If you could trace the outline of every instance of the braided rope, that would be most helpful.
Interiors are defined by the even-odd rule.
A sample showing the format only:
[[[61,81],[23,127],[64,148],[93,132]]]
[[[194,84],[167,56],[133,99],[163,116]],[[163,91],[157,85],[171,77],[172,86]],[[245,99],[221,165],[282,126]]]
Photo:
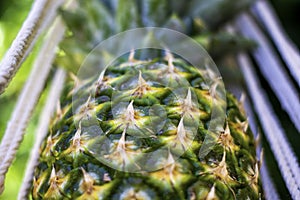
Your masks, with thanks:
[[[259,118],[260,118],[263,130],[273,152],[279,166],[282,175],[288,189],[291,195],[295,199],[299,199],[300,195],[300,170],[298,161],[290,145],[280,124],[278,119],[274,113],[271,106],[268,102],[268,100],[260,86],[259,83],[252,68],[253,68],[250,61],[248,57],[244,55],[240,55],[238,58],[239,65],[240,65],[249,91],[257,113]]]
[[[44,107],[40,120],[39,125],[36,131],[36,135],[37,137],[35,143],[34,141],[34,146],[31,152],[31,155],[26,169],[25,174],[21,188],[19,192],[18,199],[22,200],[23,199],[28,199],[28,194],[30,189],[32,185],[32,180],[34,172],[34,170],[37,164],[39,156],[39,149],[42,142],[48,132],[48,128],[49,126],[50,120],[53,114],[58,101],[59,101],[60,94],[63,88],[64,80],[65,82],[66,72],[62,69],[58,69],[53,79],[52,83],[46,104]]]
[[[265,165],[263,161],[261,168],[261,176],[264,193],[267,200],[280,200],[280,198],[276,190],[276,188],[272,179],[268,171],[266,164]]]
[[[253,107],[250,102],[250,96],[246,95],[245,90],[245,88],[239,83],[233,83],[235,84],[226,85],[235,96],[241,96],[241,102],[246,113],[247,119],[248,117],[249,124],[255,137],[258,138],[260,134],[258,130],[257,131],[258,124],[257,120],[256,120],[254,112]],[[262,163],[260,170],[260,174],[261,178],[263,184],[262,184],[265,197],[268,200],[278,200],[280,199],[277,191],[273,181],[268,172],[264,161],[262,160],[259,161]],[[257,142],[256,151],[256,155],[260,155],[261,151],[261,144]],[[231,33],[235,33],[236,32],[232,26],[227,26],[226,30]]]
[[[51,21],[55,15],[57,7],[62,4],[63,0],[36,0],[34,3],[30,12],[14,41],[2,60],[0,64],[0,94],[4,92],[5,88],[6,88],[17,71],[20,67],[22,63],[26,58],[37,38],[40,34],[47,26]]]
[[[270,85],[273,91],[277,97],[280,101],[282,108],[287,112],[295,126],[300,134],[300,102],[297,91],[293,84],[288,75],[283,68],[280,61],[275,52],[266,38],[263,33],[254,22],[248,15],[242,14],[237,21],[237,25],[241,31],[243,35],[256,41],[261,45],[253,53],[253,55],[258,64],[260,70]]]
[[[10,121],[8,125],[0,146],[0,195],[4,189],[4,182],[5,176],[15,156],[16,152],[19,147],[25,133],[25,129],[27,125],[32,112],[42,92],[49,73],[50,71],[55,54],[55,48],[62,38],[64,33],[65,27],[61,19],[57,18],[48,34],[38,55],[30,75],[22,91],[15,108]]]
[[[264,1],[258,1],[254,6],[252,10],[253,13],[256,14],[256,18],[261,22],[262,22],[264,26],[273,40],[275,44],[291,73],[298,84],[299,87],[300,85],[300,56],[299,51],[295,45],[291,42],[285,33],[278,20],[272,8],[268,2]]]
[[[258,83],[254,74],[251,68],[251,64],[248,58],[244,56],[240,56],[239,61],[244,72],[246,81],[258,114],[261,119],[265,134],[276,159],[280,170],[287,187],[292,197],[296,199],[300,197],[300,169],[297,157],[293,151],[277,118],[267,100],[260,89],[255,83]],[[266,38],[249,16],[243,15],[238,20],[238,26],[243,34],[259,42],[260,45],[253,55],[260,69],[280,101],[283,107],[289,115],[296,128],[300,131],[300,104],[297,95],[296,89],[285,72],[281,63]],[[254,7],[254,12],[259,16],[256,16],[265,26],[267,30],[277,47],[280,53],[290,70],[292,75],[299,81],[297,75],[300,71],[298,68],[299,53],[283,33],[275,16],[271,11],[271,7],[265,2],[257,2]],[[273,191],[269,188],[265,188],[267,198],[275,199],[279,196],[274,196]],[[268,170],[263,169],[264,175]],[[270,183],[265,183],[268,187]]]

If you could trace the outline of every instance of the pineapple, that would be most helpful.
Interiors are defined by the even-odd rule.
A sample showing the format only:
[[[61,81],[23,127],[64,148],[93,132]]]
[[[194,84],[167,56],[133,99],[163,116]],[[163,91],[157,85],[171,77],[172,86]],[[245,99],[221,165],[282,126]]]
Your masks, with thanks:
[[[31,195],[33,199],[179,199],[259,199],[263,198],[259,174],[259,163],[256,157],[255,142],[244,113],[241,106],[231,94],[222,97],[219,87],[212,87],[208,82],[214,83],[219,80],[207,80],[206,71],[197,69],[182,57],[173,55],[167,50],[138,50],[118,58],[103,71],[95,72],[96,76],[87,77],[82,79],[71,74],[62,96],[60,105],[50,127],[49,132],[41,147],[39,163],[35,171]],[[61,51],[57,54],[56,64],[71,70],[78,67],[90,50],[101,41],[114,33],[137,27],[154,26],[168,27],[189,34],[194,37],[213,53],[218,52],[216,58],[220,56],[220,51],[214,51],[213,35],[219,35],[214,29],[232,16],[233,12],[213,1],[192,1],[188,3],[181,1],[123,1],[105,1],[91,0],[89,1],[79,1],[80,5],[76,12],[62,10],[62,15],[70,29],[66,38],[61,44]],[[214,110],[224,110],[225,118],[216,130],[209,129]],[[239,38],[237,43],[238,49],[248,47],[251,42]],[[235,9],[239,9],[250,2],[237,3],[233,1],[226,1]],[[212,7],[217,9],[221,16],[212,20],[208,17],[217,12]],[[225,50],[227,39],[222,38],[221,46]],[[202,149],[206,144],[208,148],[204,155]],[[217,99],[218,104],[214,104],[213,98]],[[114,18],[117,26],[112,26]],[[210,144],[205,138],[211,138]]]

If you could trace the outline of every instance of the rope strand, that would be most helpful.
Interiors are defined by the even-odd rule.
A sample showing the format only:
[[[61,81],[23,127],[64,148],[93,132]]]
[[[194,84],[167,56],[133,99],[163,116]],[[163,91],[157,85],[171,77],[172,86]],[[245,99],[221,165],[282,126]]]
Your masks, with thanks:
[[[63,0],[36,0],[34,3],[30,12],[14,41],[2,60],[0,64],[0,94],[2,94],[20,67],[22,63],[26,58],[40,33],[43,31],[52,20],[55,15],[57,9],[63,2]]]
[[[237,27],[241,30],[242,34],[258,42],[260,46],[252,53],[257,63],[260,70],[270,85],[273,91],[276,95],[281,104],[282,108],[287,112],[295,126],[300,134],[300,102],[297,91],[293,84],[288,75],[283,68],[277,56],[271,46],[262,32],[254,22],[248,15],[242,14],[237,21]]]
[[[66,72],[62,69],[58,69],[53,79],[51,87],[46,104],[41,115],[39,125],[36,131],[36,141],[34,142],[34,146],[31,152],[31,155],[26,168],[25,174],[21,188],[18,197],[18,199],[22,200],[23,199],[28,199],[28,193],[32,184],[32,180],[34,172],[34,170],[37,164],[39,156],[39,149],[42,142],[48,132],[48,128],[49,126],[50,120],[55,110],[56,104],[59,100],[60,94],[63,88],[64,81],[66,76]]]
[[[264,27],[266,27],[266,29],[274,42],[291,73],[298,84],[299,87],[300,85],[300,56],[299,51],[297,48],[289,39],[282,28],[272,8],[268,2],[264,1],[258,1],[254,6],[252,10],[258,20],[263,23]]]
[[[58,18],[49,32],[45,40],[33,67],[33,69],[22,91],[12,115],[10,122],[9,122],[0,146],[0,195],[4,189],[4,182],[5,176],[15,156],[16,152],[19,147],[25,133],[24,129],[25,130],[32,112],[42,92],[50,70],[55,54],[55,48],[62,38],[65,30],[65,26],[60,18]]]
[[[291,147],[280,124],[278,119],[274,113],[266,97],[264,92],[259,84],[259,81],[256,77],[252,66],[250,61],[248,57],[244,55],[239,55],[238,58],[239,65],[240,65],[245,78],[245,83],[246,83],[256,110],[256,112],[261,121],[262,127],[279,166],[282,175],[288,189],[292,197],[296,200],[300,195],[300,171],[299,164],[294,152]]]

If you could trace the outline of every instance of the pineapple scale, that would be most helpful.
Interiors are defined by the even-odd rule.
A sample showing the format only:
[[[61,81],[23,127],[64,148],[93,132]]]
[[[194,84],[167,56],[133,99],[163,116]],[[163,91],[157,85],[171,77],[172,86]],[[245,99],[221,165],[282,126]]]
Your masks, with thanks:
[[[232,95],[227,94],[227,116],[224,130],[211,150],[206,157],[200,159],[197,155],[206,135],[211,134],[208,128],[212,107],[210,92],[205,85],[201,72],[192,67],[180,58],[175,58],[172,62],[158,59],[145,61],[130,59],[125,62],[121,60],[110,66],[98,77],[87,81],[82,87],[82,92],[90,97],[83,102],[78,101],[79,107],[75,115],[71,106],[74,90],[61,98],[61,106],[53,120],[47,137],[42,145],[39,163],[35,171],[32,192],[32,199],[120,199],[124,200],[181,199],[197,200],[202,199],[210,200],[215,199],[259,199],[261,191],[258,173],[258,162],[255,155],[255,143],[252,135],[239,104]],[[139,161],[143,159],[141,155],[155,151],[163,146],[167,146],[169,150],[167,157],[160,157],[155,162],[160,168],[154,171],[142,169],[150,169],[152,161],[141,166]],[[139,169],[140,173],[126,172],[128,167]],[[186,92],[174,92],[172,88],[178,88]],[[71,80],[65,90],[70,91]],[[106,140],[111,142],[101,146]],[[110,166],[119,166],[118,170]],[[160,81],[156,81],[158,76]]]

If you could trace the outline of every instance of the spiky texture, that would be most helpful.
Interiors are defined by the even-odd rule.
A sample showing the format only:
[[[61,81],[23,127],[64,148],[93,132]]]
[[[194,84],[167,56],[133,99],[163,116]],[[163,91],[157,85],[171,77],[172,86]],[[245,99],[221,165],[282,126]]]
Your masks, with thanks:
[[[84,85],[84,93],[96,94],[94,98],[88,98],[82,105],[80,112],[72,115],[71,98],[71,93],[64,99],[62,109],[54,120],[49,134],[42,147],[40,163],[36,172],[33,193],[35,199],[43,198],[58,199],[63,198],[72,199],[76,198],[89,199],[159,199],[163,196],[167,199],[259,199],[261,192],[258,177],[258,163],[255,156],[254,140],[244,116],[239,110],[239,105],[230,94],[227,98],[227,115],[224,131],[220,135],[210,153],[201,160],[198,155],[201,146],[206,136],[213,133],[207,131],[212,107],[210,92],[207,88],[200,72],[180,59],[176,59],[172,64],[157,60],[126,62],[108,67],[103,76],[94,82]],[[125,166],[138,169],[145,169],[153,167],[153,163],[145,161],[150,166],[137,166],[142,158],[138,154],[155,151],[163,146],[167,146],[171,152],[161,162],[166,164],[160,169],[148,172],[132,173],[122,172],[123,167],[126,172]],[[184,96],[177,95],[169,88],[178,87],[182,89]],[[117,170],[102,163],[102,156],[114,166],[121,166]],[[157,79],[162,83],[168,84],[169,87],[158,84]],[[178,154],[181,156],[177,161],[173,157]],[[155,107],[154,113],[150,115],[151,109]],[[91,125],[98,125],[98,129]],[[102,150],[104,144],[107,149]],[[142,135],[147,137],[138,137]]]
[[[70,80],[61,99],[61,106],[51,124],[49,133],[41,148],[39,164],[35,172],[32,194],[33,199],[189,199],[256,199],[263,198],[259,178],[259,165],[255,153],[255,143],[247,122],[239,104],[232,95],[227,94],[227,102],[221,102],[221,107],[227,104],[225,122],[222,126],[223,130],[220,135],[208,130],[213,108],[212,97],[213,89],[208,86],[203,77],[205,72],[196,69],[180,58],[164,60],[163,56],[153,59],[135,60],[133,56],[129,56],[129,60],[119,59],[108,67],[98,78],[91,77],[87,80],[75,80],[81,83],[81,90],[75,89]],[[223,1],[191,1],[133,1],[122,0],[114,1],[80,1],[80,8],[75,12],[63,11],[62,14],[70,28],[69,34],[61,44],[61,49],[55,63],[68,69],[77,69],[88,52],[99,42],[113,34],[131,28],[149,26],[161,26],[171,28],[194,36],[212,52],[221,42],[221,48],[216,49],[219,55],[227,53],[227,39],[217,36],[215,40],[210,39],[217,33],[215,28],[232,16],[241,8],[250,2],[246,0],[239,3],[231,0]],[[208,135],[215,139],[210,152],[204,157],[199,156],[200,149]],[[158,155],[149,159],[143,155],[153,152],[166,146],[167,155]],[[245,48],[244,40],[236,40],[231,37],[238,44]],[[213,16],[217,12],[222,17],[211,20],[209,16]],[[222,41],[215,46],[212,41]],[[222,7],[224,2],[229,3]],[[72,100],[74,94],[77,98]],[[76,110],[71,109],[75,105]]]

